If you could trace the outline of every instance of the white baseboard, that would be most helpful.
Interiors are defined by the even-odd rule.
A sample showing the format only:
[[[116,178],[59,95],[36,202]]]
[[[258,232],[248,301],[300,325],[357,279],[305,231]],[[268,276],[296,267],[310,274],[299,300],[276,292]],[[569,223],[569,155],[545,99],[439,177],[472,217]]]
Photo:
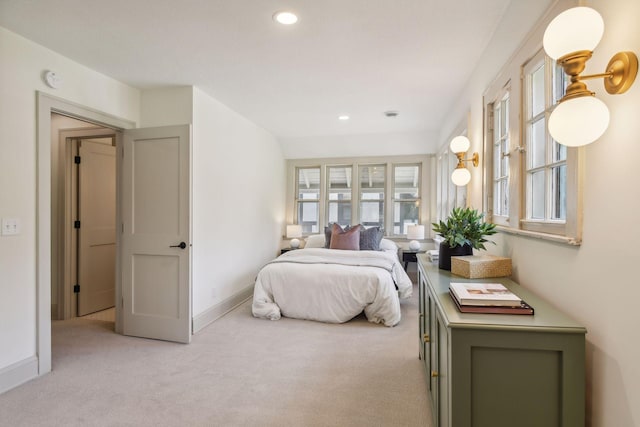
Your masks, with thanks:
[[[193,334],[198,332],[233,309],[253,296],[254,285],[252,285],[235,294],[229,298],[199,314],[193,318],[192,327]]]
[[[4,368],[0,369],[0,394],[16,387],[38,376],[38,360],[36,356],[33,356],[8,366]]]

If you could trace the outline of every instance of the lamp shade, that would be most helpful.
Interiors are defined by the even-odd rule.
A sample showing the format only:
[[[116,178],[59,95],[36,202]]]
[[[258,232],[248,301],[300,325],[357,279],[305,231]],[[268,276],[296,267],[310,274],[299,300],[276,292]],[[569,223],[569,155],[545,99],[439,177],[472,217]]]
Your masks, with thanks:
[[[451,142],[450,143],[450,148],[453,153],[463,153],[469,150],[470,146],[470,142],[468,138],[464,136],[458,136],[454,138],[453,138]]]
[[[549,118],[548,127],[549,132],[554,139],[561,144],[571,147],[576,147],[589,144],[601,137],[608,127],[610,117],[608,108],[605,103],[593,96],[582,96],[584,97],[573,98],[560,103],[554,110]]]
[[[471,175],[468,169],[464,168],[456,168],[453,172],[451,176],[452,181],[455,185],[459,186],[463,186],[467,185],[470,181]]]
[[[297,238],[302,237],[302,229],[301,225],[300,225],[294,224],[296,225],[287,225],[286,232],[286,237],[289,238]]]
[[[407,239],[414,240],[421,240],[425,238],[425,226],[423,225],[408,225],[407,228]]]
[[[604,22],[600,14],[592,8],[584,7],[574,7],[563,12],[554,18],[547,27],[543,39],[543,44],[545,52],[553,59],[557,59],[567,54],[579,51],[593,51],[600,41],[604,32]]]

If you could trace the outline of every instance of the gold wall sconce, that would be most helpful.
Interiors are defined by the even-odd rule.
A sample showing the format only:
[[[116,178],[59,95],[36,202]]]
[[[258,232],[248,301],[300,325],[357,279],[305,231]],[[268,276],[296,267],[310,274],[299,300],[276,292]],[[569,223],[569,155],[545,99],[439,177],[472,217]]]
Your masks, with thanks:
[[[451,179],[454,184],[458,186],[465,186],[470,182],[471,176],[470,171],[465,167],[465,162],[472,162],[473,166],[477,167],[479,163],[479,154],[475,151],[470,159],[463,158],[470,147],[470,142],[468,138],[464,136],[456,136],[450,143],[450,149],[457,157],[458,161],[457,165],[451,176]]]
[[[593,51],[600,41],[604,32],[604,22],[600,14],[592,8],[584,7],[576,7],[564,11],[551,21],[544,34],[543,44],[545,52],[563,68],[570,81],[566,89],[565,96],[561,99],[549,118],[548,129],[552,137],[561,144],[572,147],[587,145],[595,141],[603,135],[609,124],[609,110],[605,103],[595,97],[595,93],[590,91],[583,80],[603,78],[606,91],[610,94],[620,94],[626,92],[634,82],[638,69],[638,57],[632,52],[618,52],[611,59],[604,73],[589,75],[579,75],[584,71],[586,63],[592,56]]]

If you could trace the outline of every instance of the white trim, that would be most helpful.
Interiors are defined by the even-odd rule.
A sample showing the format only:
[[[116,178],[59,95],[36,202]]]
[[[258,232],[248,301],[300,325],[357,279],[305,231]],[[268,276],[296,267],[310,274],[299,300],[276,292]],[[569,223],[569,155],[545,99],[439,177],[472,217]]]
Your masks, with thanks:
[[[198,315],[193,317],[192,332],[194,334],[205,328],[207,326],[223,316],[249,299],[253,296],[254,285],[253,284],[220,303],[213,306]]]
[[[38,359],[35,355],[22,360],[6,367],[0,370],[0,394],[19,386],[37,377],[38,375]]]
[[[119,130],[124,129],[134,128],[136,123],[37,91],[37,109],[37,141],[36,244],[36,331],[37,375],[43,375],[51,371],[51,113],[53,112]],[[121,284],[118,263],[117,268],[116,299],[120,299]],[[117,315],[116,322],[116,331],[121,324]],[[119,210],[117,222],[120,223]]]

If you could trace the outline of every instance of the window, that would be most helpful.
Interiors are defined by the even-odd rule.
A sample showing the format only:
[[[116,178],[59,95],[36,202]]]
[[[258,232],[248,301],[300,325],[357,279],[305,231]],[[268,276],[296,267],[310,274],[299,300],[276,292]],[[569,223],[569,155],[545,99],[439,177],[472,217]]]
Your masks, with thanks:
[[[302,227],[303,234],[319,233],[319,212],[320,190],[320,167],[313,167],[311,168],[297,168],[296,193],[296,201],[297,221]]]
[[[366,227],[375,226],[384,227],[385,190],[386,174],[386,165],[364,165],[360,167],[360,178],[359,180],[360,194],[359,200],[360,204],[360,218],[359,223]]]
[[[492,151],[493,177],[492,181],[493,191],[493,222],[504,225],[508,224],[509,210],[509,165],[510,149],[509,126],[509,110],[510,100],[508,90],[501,93],[498,98],[491,106],[492,117],[490,119],[492,135]]]
[[[406,225],[419,224],[420,188],[420,169],[419,165],[395,165],[393,175],[394,179],[393,184],[394,188],[393,201],[394,214],[393,219],[393,234],[398,235],[407,234]]]
[[[541,51],[524,66],[524,107],[523,134],[526,148],[525,155],[525,203],[526,207],[524,228],[542,229],[550,233],[564,233],[563,226],[566,220],[567,208],[567,148],[553,140],[547,130],[547,120],[554,106],[564,94],[566,81],[562,69]]]
[[[327,213],[328,223],[337,223],[344,227],[351,224],[352,214],[351,204],[352,200],[352,166],[331,166],[327,168],[327,175],[328,179],[327,186],[328,197],[327,204]]]
[[[544,239],[576,245],[581,243],[581,228],[582,172],[579,166],[584,152],[580,149],[563,146],[554,141],[547,131],[547,119],[565,92],[567,80],[561,68],[540,49],[534,36],[518,51],[485,93],[486,119],[485,151],[487,192],[484,201],[488,219],[501,226],[504,232],[533,236]]]
[[[404,236],[407,224],[430,224],[430,214],[429,199],[425,193],[429,187],[427,180],[432,155],[414,155],[412,156],[399,156],[327,159],[288,159],[287,199],[286,224],[301,224],[305,235],[321,233],[327,224],[336,223],[345,226],[359,223],[366,227],[379,226],[383,228],[386,236]]]

